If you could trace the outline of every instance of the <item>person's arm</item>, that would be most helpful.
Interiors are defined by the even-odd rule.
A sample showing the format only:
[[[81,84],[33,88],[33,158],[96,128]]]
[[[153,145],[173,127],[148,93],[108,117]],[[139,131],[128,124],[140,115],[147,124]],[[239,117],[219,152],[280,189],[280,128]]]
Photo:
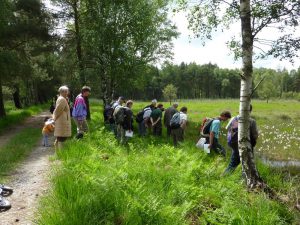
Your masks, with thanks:
[[[213,130],[212,132],[211,130],[209,137],[209,144],[208,148],[211,148],[213,144],[214,134]]]
[[[187,120],[183,120],[181,124],[181,128],[184,130],[186,128],[187,124]]]

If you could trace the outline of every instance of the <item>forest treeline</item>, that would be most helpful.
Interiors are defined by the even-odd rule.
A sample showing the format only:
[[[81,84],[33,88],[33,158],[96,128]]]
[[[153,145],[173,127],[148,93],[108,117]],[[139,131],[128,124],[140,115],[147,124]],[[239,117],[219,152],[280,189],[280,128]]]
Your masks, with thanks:
[[[240,70],[236,69],[223,69],[214,64],[208,64],[198,65],[194,63],[175,65],[171,63],[172,57],[172,40],[178,36],[176,26],[167,18],[170,11],[167,1],[156,0],[152,1],[144,0],[120,1],[102,0],[51,0],[52,7],[46,6],[41,0],[0,0],[0,117],[5,116],[4,101],[13,100],[17,108],[47,102],[56,95],[57,88],[63,84],[68,85],[72,92],[71,99],[75,96],[83,85],[91,86],[93,96],[102,99],[106,104],[119,95],[123,95],[128,98],[140,99],[163,98],[163,88],[169,84],[173,84],[177,89],[177,97],[186,99],[201,98],[239,98]],[[266,69],[254,69],[254,85],[265,77],[254,96],[265,99],[274,97],[289,98],[299,98],[300,86],[300,69],[291,71]],[[164,62],[160,68],[156,67],[159,61]]]

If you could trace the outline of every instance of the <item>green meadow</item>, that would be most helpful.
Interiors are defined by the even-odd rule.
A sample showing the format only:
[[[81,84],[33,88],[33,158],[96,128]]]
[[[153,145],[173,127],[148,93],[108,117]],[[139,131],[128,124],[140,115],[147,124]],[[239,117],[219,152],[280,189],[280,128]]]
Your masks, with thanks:
[[[120,224],[165,224],[169,225],[198,224],[251,224],[255,225],[288,224],[299,224],[300,218],[299,212],[295,210],[294,206],[300,193],[300,179],[298,175],[293,175],[287,170],[268,167],[257,159],[257,166],[262,177],[278,194],[288,199],[288,203],[284,204],[268,198],[264,193],[248,192],[241,175],[240,166],[231,176],[221,176],[228,163],[229,153],[226,159],[214,154],[206,154],[195,147],[195,142],[198,138],[198,130],[200,122],[204,116],[217,116],[222,110],[227,109],[237,113],[238,105],[237,101],[210,101],[190,101],[180,102],[180,106],[186,105],[189,109],[188,113],[190,121],[185,142],[178,148],[174,148],[165,136],[161,138],[147,137],[142,139],[136,136],[130,141],[128,146],[120,146],[110,132],[104,128],[100,102],[92,102],[92,120],[90,124],[90,133],[82,140],[69,140],[62,151],[58,152],[52,159],[61,163],[53,163],[52,188],[49,194],[43,198],[35,222],[42,225]],[[297,120],[295,125],[300,122],[296,112],[297,102],[271,103],[258,102],[253,101],[254,111],[253,116],[257,119],[261,132],[268,133],[273,125],[288,132],[293,131],[285,127],[280,128],[280,124]],[[134,106],[135,112],[147,104],[137,102]],[[292,150],[293,154],[299,158],[299,148]],[[280,153],[280,157],[285,158],[288,153]],[[265,143],[261,142],[257,148],[262,148]],[[284,110],[278,103],[287,105]],[[271,140],[269,145],[277,145]]]

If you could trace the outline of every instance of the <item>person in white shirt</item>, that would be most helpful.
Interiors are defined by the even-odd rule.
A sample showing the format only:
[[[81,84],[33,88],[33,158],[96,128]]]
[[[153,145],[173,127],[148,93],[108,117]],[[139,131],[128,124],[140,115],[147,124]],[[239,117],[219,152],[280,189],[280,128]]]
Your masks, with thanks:
[[[187,107],[182,107],[180,110],[179,114],[180,118],[179,127],[171,130],[171,135],[173,139],[174,146],[177,147],[178,143],[179,142],[183,142],[184,140],[184,132],[186,128],[187,124]],[[175,114],[174,115],[175,117]]]

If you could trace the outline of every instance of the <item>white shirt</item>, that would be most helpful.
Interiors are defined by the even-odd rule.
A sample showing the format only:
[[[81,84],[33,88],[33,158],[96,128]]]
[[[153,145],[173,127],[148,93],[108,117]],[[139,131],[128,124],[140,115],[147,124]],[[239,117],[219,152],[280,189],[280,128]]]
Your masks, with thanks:
[[[187,114],[183,113],[184,112],[180,112],[180,124],[182,124],[184,120],[187,121]]]
[[[143,119],[150,118],[152,111],[150,107],[144,109]]]

